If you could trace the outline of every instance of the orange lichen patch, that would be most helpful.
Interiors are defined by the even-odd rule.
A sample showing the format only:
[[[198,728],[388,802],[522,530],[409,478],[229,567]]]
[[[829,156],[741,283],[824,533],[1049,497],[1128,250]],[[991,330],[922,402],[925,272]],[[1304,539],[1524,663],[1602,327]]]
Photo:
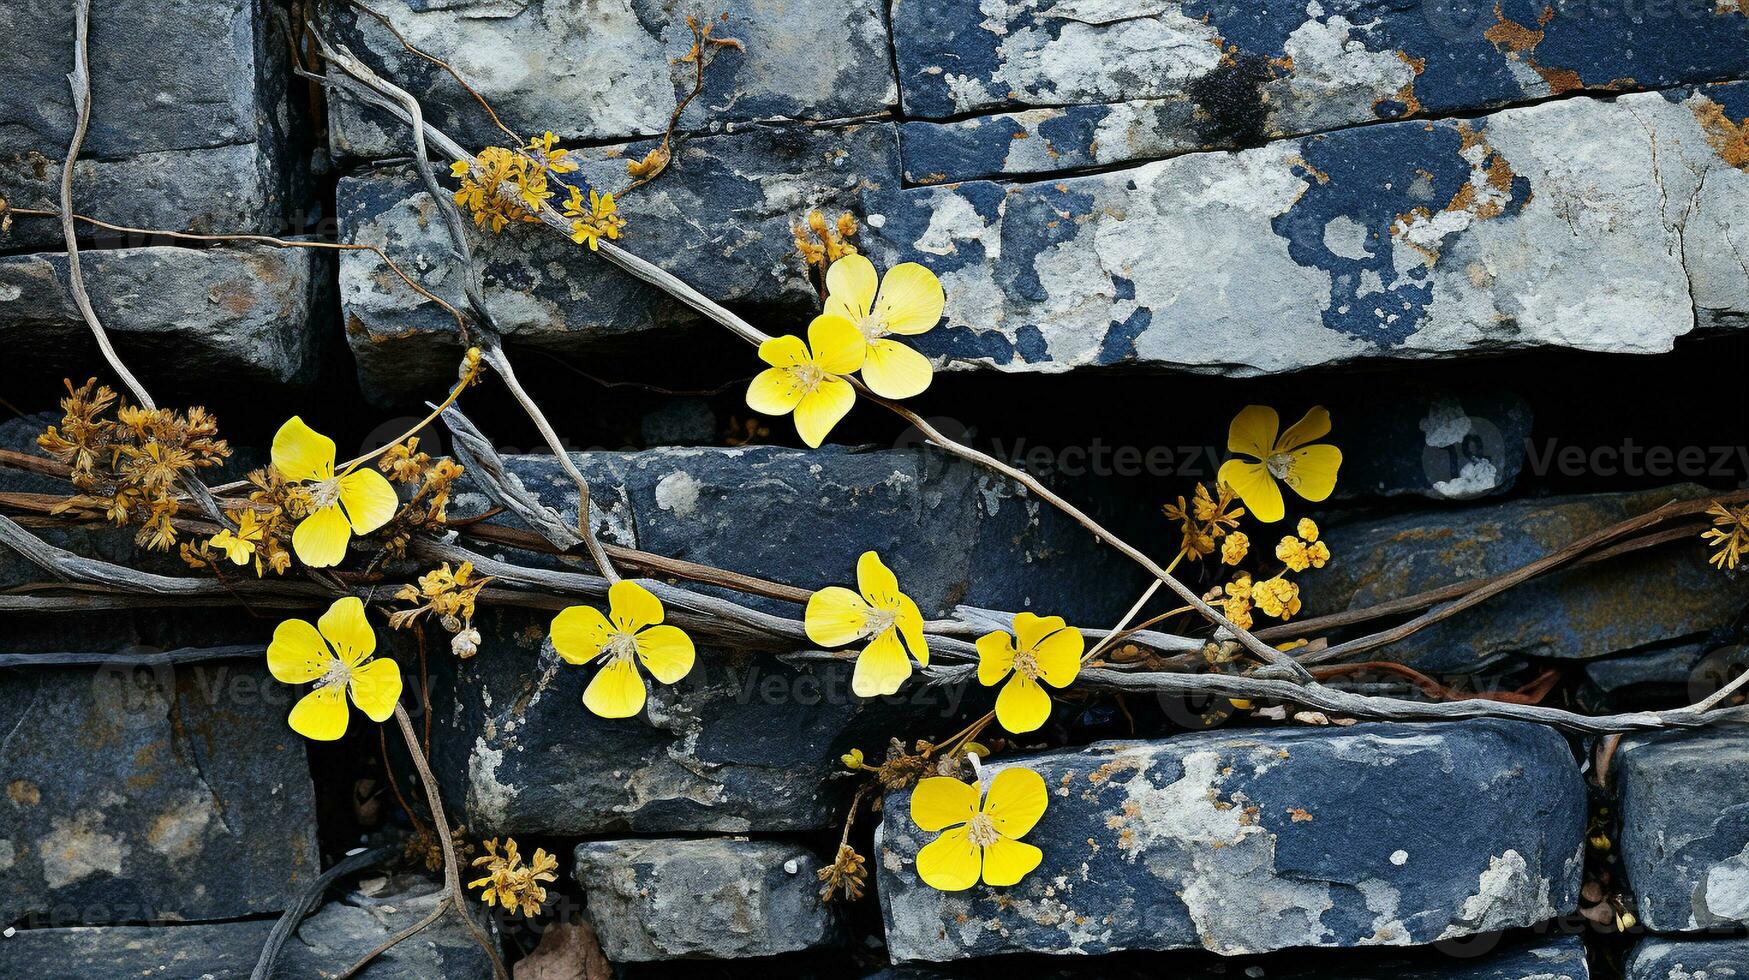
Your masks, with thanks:
[[[1585,87],[1582,78],[1576,71],[1540,65],[1534,57],[1535,50],[1546,37],[1546,26],[1557,16],[1554,6],[1546,6],[1539,16],[1537,27],[1532,28],[1507,17],[1500,4],[1495,4],[1496,23],[1483,32],[1485,38],[1493,44],[1499,52],[1512,60],[1521,61],[1538,73],[1549,86],[1552,94],[1559,94]]]
[[[1415,94],[1415,86],[1418,79],[1424,72],[1426,67],[1426,58],[1414,58],[1405,51],[1399,50],[1394,54],[1411,69],[1412,75],[1402,88],[1391,99],[1404,105],[1404,116],[1419,114],[1424,108]]]
[[[27,779],[20,779],[12,780],[7,786],[7,796],[14,804],[33,806],[38,805],[41,800],[40,790],[36,784]]]
[[[1477,221],[1489,220],[1501,216],[1513,199],[1513,185],[1517,175],[1503,155],[1489,145],[1483,132],[1460,122],[1460,154],[1472,168],[1470,177],[1437,212],[1427,207],[1418,207],[1396,216],[1391,229],[1392,239],[1418,252],[1430,269],[1439,259],[1444,237]],[[1456,222],[1439,217],[1448,213],[1466,216]]]
[[[1728,165],[1749,173],[1749,118],[1735,122],[1727,116],[1722,105],[1704,98],[1691,104],[1691,109],[1704,131],[1709,144]],[[1746,4],[1749,0],[1740,0]]]
[[[1288,808],[1288,812],[1293,823],[1308,822],[1314,820],[1314,816],[1309,812],[1302,808]]]
[[[1749,0],[1718,0],[1715,12],[1721,16],[1735,13],[1749,16]]]

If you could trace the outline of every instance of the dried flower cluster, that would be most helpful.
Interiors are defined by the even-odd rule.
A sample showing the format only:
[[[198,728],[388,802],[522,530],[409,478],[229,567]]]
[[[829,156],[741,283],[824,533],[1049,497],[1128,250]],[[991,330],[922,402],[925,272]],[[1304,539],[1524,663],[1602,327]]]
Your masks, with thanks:
[[[486,868],[486,876],[467,883],[469,888],[484,888],[479,899],[488,906],[500,905],[507,910],[518,911],[527,918],[538,914],[548,895],[542,884],[557,881],[557,859],[538,847],[527,865],[523,864],[515,839],[506,838],[500,854],[497,839],[488,839],[483,845],[486,853],[472,862],[472,866]]]
[[[1701,533],[1708,546],[1718,549],[1709,557],[1709,562],[1716,568],[1733,570],[1737,567],[1745,550],[1749,550],[1749,507],[1728,507],[1714,501],[1707,513],[1713,517],[1713,526]]]
[[[841,843],[833,863],[817,871],[817,878],[823,883],[820,894],[823,901],[830,901],[839,895],[851,902],[861,898],[866,887],[867,877],[866,859],[853,848]]]
[[[1249,540],[1244,534],[1235,532],[1240,518],[1246,514],[1244,507],[1235,507],[1236,495],[1228,485],[1219,483],[1213,495],[1204,484],[1198,483],[1188,504],[1183,496],[1179,496],[1175,504],[1165,504],[1162,509],[1167,518],[1179,523],[1181,534],[1181,550],[1188,560],[1196,561],[1215,552],[1219,546],[1224,564],[1237,565],[1248,552]],[[1222,543],[1221,538],[1230,534],[1237,539]]]
[[[98,507],[118,526],[138,525],[137,542],[155,550],[168,550],[178,537],[173,522],[182,508],[177,498],[179,484],[199,470],[218,466],[232,454],[228,444],[217,436],[217,420],[202,408],[193,406],[185,414],[168,409],[147,409],[121,403],[113,390],[91,379],[76,389],[67,381],[68,396],[59,402],[64,414],[59,426],[50,426],[36,441],[42,449],[71,468],[70,480],[81,493],[62,503],[56,512],[81,507]]]
[[[464,467],[447,457],[433,458],[418,449],[418,437],[412,437],[389,448],[377,461],[377,467],[393,482],[416,487],[412,496],[384,527],[384,549],[394,557],[403,557],[412,534],[422,531],[442,533],[447,527],[447,508],[454,484],[465,472]]]
[[[408,628],[428,612],[437,617],[441,626],[453,635],[451,651],[464,660],[478,652],[481,636],[471,623],[480,591],[491,581],[491,577],[475,577],[472,562],[463,561],[453,572],[447,561],[439,568],[420,576],[417,587],[410,585],[403,586],[395,595],[395,600],[416,603],[413,608],[395,611],[388,619],[392,629]]]
[[[857,253],[857,248],[848,240],[858,234],[860,229],[854,215],[842,212],[835,222],[829,223],[821,211],[813,210],[806,215],[805,222],[792,225],[795,246],[807,267],[819,267],[819,274],[823,277],[828,266],[843,256]]]

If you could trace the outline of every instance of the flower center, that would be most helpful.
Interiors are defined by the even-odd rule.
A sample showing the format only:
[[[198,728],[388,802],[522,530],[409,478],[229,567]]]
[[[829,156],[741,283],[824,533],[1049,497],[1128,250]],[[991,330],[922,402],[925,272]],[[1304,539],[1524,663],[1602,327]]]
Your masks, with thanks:
[[[338,501],[340,493],[340,479],[336,477],[315,483],[311,488],[312,500],[312,510],[318,510],[333,505]]]
[[[885,336],[890,332],[884,316],[878,313],[872,312],[863,317],[857,324],[860,331],[866,340],[871,341]]]
[[[869,613],[862,636],[868,637],[879,636],[895,626],[897,617],[897,610],[875,608]]]
[[[1265,464],[1270,474],[1278,480],[1285,480],[1291,467],[1292,457],[1290,453],[1280,452],[1270,455]]]
[[[996,842],[1000,836],[995,827],[993,821],[987,814],[980,812],[967,823],[968,838],[975,844],[981,847],[986,847]]]
[[[810,393],[817,389],[825,379],[826,374],[816,363],[810,361],[789,368],[795,384],[803,393]]]
[[[637,648],[634,634],[623,632],[615,632],[603,647],[610,663],[625,661],[630,661],[636,653]]]
[[[1015,672],[1035,681],[1039,675],[1039,666],[1035,654],[1030,649],[1017,652],[1014,663]]]
[[[323,675],[317,682],[317,688],[324,688],[337,684],[344,684],[350,680],[351,670],[344,661],[336,657],[330,660]]]

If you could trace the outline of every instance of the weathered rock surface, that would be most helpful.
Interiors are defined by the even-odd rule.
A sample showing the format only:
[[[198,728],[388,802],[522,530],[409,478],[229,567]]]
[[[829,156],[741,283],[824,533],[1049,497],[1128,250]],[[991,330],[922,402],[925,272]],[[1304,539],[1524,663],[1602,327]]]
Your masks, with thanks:
[[[327,284],[333,265],[311,250],[264,247],[198,249],[154,246],[90,251],[81,254],[85,284],[93,306],[121,356],[138,373],[223,379],[228,383],[288,383],[308,380],[317,367],[322,329],[330,322],[322,301],[332,295]],[[66,260],[62,252],[0,256],[0,344],[31,351],[28,367],[45,372],[60,370],[82,379],[101,357],[70,293]]]
[[[1628,961],[1625,980],[1733,980],[1749,976],[1749,939],[1677,940],[1649,937],[1635,947]]]
[[[225,918],[277,911],[312,878],[317,864],[313,791],[302,741],[279,721],[296,692],[271,680],[257,660],[228,660],[161,670],[42,668],[0,670],[0,730],[12,733],[0,747],[6,797],[0,808],[0,922],[27,919],[46,925]]]
[[[769,651],[701,649],[694,671],[678,686],[652,685],[644,718],[607,722],[588,713],[579,702],[593,669],[566,665],[545,642],[551,616],[519,613],[486,618],[483,653],[456,666],[454,708],[438,714],[438,772],[454,774],[447,796],[466,808],[468,827],[497,833],[579,835],[618,831],[799,831],[827,826],[845,793],[830,777],[851,747],[879,756],[893,733],[926,724],[950,734],[967,708],[963,686],[913,686],[891,698],[860,700],[849,693],[850,661],[784,665]],[[799,451],[766,447],[582,454],[574,458],[592,483],[593,525],[607,540],[810,588],[853,583],[856,555],[877,550],[928,617],[964,601],[999,609],[1034,609],[1102,623],[1115,618],[1139,588],[1133,571],[1111,552],[1091,545],[1082,530],[965,466],[910,452]],[[575,524],[575,489],[550,457],[515,457],[509,467],[522,484]],[[451,508],[457,514],[485,510],[485,500],[463,491]],[[752,599],[748,603],[794,618],[795,605]]]
[[[122,0],[94,12],[90,35],[92,87],[91,123],[75,170],[74,199],[77,210],[119,223],[174,230],[274,232],[285,224],[298,172],[287,88],[286,43],[273,26],[271,0]],[[59,173],[76,119],[65,74],[72,69],[73,11],[68,4],[12,4],[0,13],[0,33],[28,57],[9,58],[0,68],[0,185],[13,205],[55,208]],[[19,220],[10,241],[35,246],[61,241],[58,222]]]
[[[1624,739],[1613,763],[1619,795],[1621,854],[1629,882],[1637,900],[1639,917],[1646,927],[1657,932],[1681,932],[1749,922],[1749,784],[1743,764],[1749,763],[1749,729],[1738,723],[1689,733],[1665,733]]]
[[[890,124],[873,124],[831,129],[761,128],[685,141],[668,173],[639,192],[623,244],[778,332],[802,332],[819,303],[795,256],[791,225],[810,209],[861,212],[857,199],[869,187],[897,183],[897,150]],[[559,354],[623,350],[650,339],[646,332],[699,324],[697,315],[666,294],[642,284],[550,229],[529,225],[481,236],[476,254],[484,266],[487,298],[511,342]],[[461,351],[452,318],[389,273],[372,253],[350,252],[341,259],[340,290],[349,339],[368,395],[383,399],[420,397],[452,377]],[[337,194],[343,240],[376,243],[445,299],[462,306],[462,285],[441,223],[415,172],[400,168],[368,170],[341,180]],[[581,177],[604,189],[624,186],[624,158],[641,156],[651,142],[588,152]],[[752,352],[719,332],[705,335],[755,366]]]
[[[413,44],[444,57],[489,100],[509,127],[523,133],[554,132],[567,140],[603,141],[661,134],[680,96],[693,87],[693,64],[676,62],[694,43],[684,7],[664,0],[575,5],[549,0],[512,4],[458,4],[392,0],[375,6]],[[714,34],[744,40],[746,51],[727,51],[710,67],[704,90],[680,119],[685,130],[747,120],[848,118],[883,112],[897,102],[882,4],[868,0],[837,0],[797,5],[774,0],[755,0],[736,5]],[[432,94],[423,100],[427,119],[470,148],[505,141],[474,100],[437,67],[415,57],[370,17],[347,8],[335,11],[341,38],[364,58],[413,91]],[[379,156],[408,152],[404,129],[386,125],[375,111],[340,102],[331,123],[337,149],[356,155]]]
[[[1696,539],[1637,553],[1630,559],[1562,569],[1517,586],[1447,622],[1433,624],[1378,652],[1382,656],[1434,672],[1469,673],[1502,658],[1521,656],[1584,660],[1701,635],[1729,623],[1747,602],[1740,586],[1706,564],[1706,553]],[[1699,487],[1679,486],[1652,491],[1548,498],[1452,510],[1434,521],[1424,514],[1326,526],[1324,535],[1337,559],[1305,580],[1306,616],[1359,608],[1456,582],[1478,580],[1505,572],[1553,552],[1591,532],[1677,499],[1706,495]]]
[[[915,854],[931,838],[913,825],[905,792],[887,798],[874,861],[890,951],[896,960],[947,960],[1009,952],[1096,953],[1120,950],[1201,947],[1228,955],[1303,946],[1412,945],[1538,923],[1573,909],[1579,884],[1586,803],[1582,782],[1565,740],[1547,729],[1517,723],[1469,722],[1438,726],[1363,725],[1342,729],[1202,733],[1152,742],[1109,742],[1017,760],[1042,774],[1052,791],[1048,810],[1025,839],[1044,850],[1044,863],[1013,888],[938,892],[916,878]]]
[[[88,927],[21,930],[0,941],[0,974],[44,980],[88,980],[95,977],[150,977],[165,980],[227,980],[249,976],[273,925],[271,919],[224,923],[151,927]],[[323,906],[303,922],[282,953],[277,978],[336,977],[372,948],[430,913],[437,897],[436,885],[423,883],[394,887],[373,897],[357,892]],[[357,975],[364,980],[483,980],[492,976],[490,963],[460,923],[450,915],[384,953]]]
[[[1656,88],[1749,74],[1749,20],[1732,4],[1679,0],[1638,18],[1604,5],[1478,0],[1405,4],[1388,0],[1256,6],[1177,0],[1137,5],[1095,0],[901,0],[893,8],[893,35],[905,111],[916,117],[937,117],[1017,107],[1041,107],[1020,115],[1037,147],[1002,132],[1014,115],[940,126],[948,139],[983,154],[998,167],[958,172],[919,149],[919,166],[957,180],[992,173],[1063,169],[1059,158],[1104,162],[1235,145],[1420,114],[1451,115],[1585,89]]]
[[[713,839],[646,838],[587,842],[575,848],[575,876],[585,889],[589,912],[609,960],[618,963],[694,958],[733,959],[773,955],[830,945],[839,938],[835,916],[819,895],[819,856],[799,845],[741,838]]]
[[[1152,366],[1228,375],[1266,374],[1366,358],[1418,358],[1543,346],[1619,352],[1662,352],[1693,329],[1741,324],[1749,310],[1749,288],[1728,238],[1749,222],[1749,176],[1732,146],[1749,109],[1749,86],[1738,84],[1604,101],[1585,98],[1507,110],[1473,120],[1383,124],[1274,143],[1233,154],[1207,152],[1100,174],[1019,185],[981,181],[868,195],[868,250],[880,265],[920,260],[940,274],[949,300],[944,326],[917,340],[917,347],[953,366],[1053,372],[1093,366]]]

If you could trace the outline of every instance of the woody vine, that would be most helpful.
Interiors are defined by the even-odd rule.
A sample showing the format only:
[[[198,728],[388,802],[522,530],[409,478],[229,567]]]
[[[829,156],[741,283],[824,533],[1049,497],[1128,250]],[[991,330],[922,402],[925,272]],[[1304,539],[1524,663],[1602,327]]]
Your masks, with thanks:
[[[1177,539],[1163,565],[1024,471],[943,435],[901,403],[931,386],[933,364],[905,340],[941,327],[947,296],[932,270],[910,261],[882,271],[857,250],[855,216],[797,215],[799,272],[821,296],[821,312],[794,332],[772,337],[616,241],[636,241],[636,191],[678,164],[680,111],[701,91],[711,61],[742,46],[715,33],[723,21],[687,18],[695,43],[680,62],[694,77],[656,150],[630,163],[619,191],[576,185],[577,161],[552,132],[521,138],[439,57],[408,47],[451,73],[506,135],[506,144],[468,152],[425,120],[417,98],[371,69],[327,35],[314,15],[282,25],[296,53],[306,40],[319,56],[297,60],[298,74],[408,127],[418,168],[465,273],[465,309],[444,301],[375,246],[123,228],[75,212],[70,177],[89,114],[85,2],[78,2],[73,91],[80,119],[64,165],[59,211],[0,207],[0,221],[58,219],[63,227],[75,300],[131,402],[95,380],[68,388],[61,421],[40,436],[41,455],[0,452],[0,465],[54,475],[71,484],[67,494],[0,493],[0,512],[55,522],[102,522],[134,529],[143,548],[178,552],[193,574],[160,576],[60,551],[0,513],[0,540],[56,579],[0,597],[0,608],[43,610],[200,601],[322,609],[313,620],[291,615],[264,638],[266,666],[279,682],[309,686],[285,721],[314,741],[342,738],[356,709],[373,724],[394,718],[424,787],[430,824],[418,828],[446,878],[445,899],[429,918],[355,964],[353,971],[439,916],[458,911],[504,975],[493,946],[465,912],[472,898],[529,916],[542,909],[557,861],[540,848],[525,860],[514,840],[487,840],[468,884],[424,746],[403,709],[403,666],[379,646],[379,627],[422,635],[435,622],[454,657],[491,656],[473,622],[482,605],[550,611],[548,639],[561,661],[591,673],[579,710],[637,725],[652,682],[671,685],[685,678],[714,641],[852,662],[853,695],[873,699],[916,685],[971,680],[995,690],[992,710],[954,733],[898,732],[877,761],[855,749],[842,760],[858,783],[835,860],[820,874],[825,895],[855,900],[866,888],[866,859],[850,844],[853,820],[890,790],[911,789],[910,818],[936,838],[917,855],[916,874],[935,889],[1010,888],[1038,866],[1044,853],[1024,840],[1049,805],[1042,777],[1001,757],[1008,740],[1040,732],[1061,699],[1131,691],[1213,695],[1246,712],[1284,704],[1336,719],[1516,718],[1597,734],[1706,724],[1726,715],[1742,677],[1697,705],[1618,716],[1588,716],[1542,705],[1523,693],[1465,698],[1400,665],[1381,664],[1419,687],[1423,700],[1358,695],[1323,683],[1368,664],[1361,656],[1564,564],[1615,559],[1681,537],[1702,536],[1721,572],[1735,570],[1749,541],[1749,492],[1668,505],[1592,534],[1518,570],[1369,609],[1302,620],[1301,578],[1340,558],[1315,522],[1290,510],[1331,496],[1343,464],[1329,413],[1315,406],[1284,431],[1275,408],[1250,405],[1229,423],[1229,459],[1212,485],[1196,484],[1162,510]],[[816,448],[860,402],[891,412],[942,451],[981,466],[1063,513],[1150,573],[1151,584],[1109,630],[1047,614],[963,609],[931,622],[877,552],[845,553],[843,584],[812,590],[599,542],[590,530],[589,487],[538,405],[520,387],[485,293],[468,236],[559,233],[753,345],[745,404],[767,418],[789,416],[801,441]],[[423,299],[447,311],[467,346],[454,383],[426,420],[377,451],[346,461],[288,405],[267,465],[237,483],[209,487],[201,477],[231,455],[209,412],[160,408],[116,354],[85,294],[74,222],[147,234],[370,252]],[[493,376],[533,419],[577,490],[575,528],[502,475],[502,462],[459,407],[466,390]],[[451,517],[451,491],[465,475],[524,527]],[[467,545],[481,542],[568,557],[566,572],[497,561]],[[698,582],[792,603],[798,615],[777,616],[691,589]],[[416,432],[436,419],[450,427],[459,459],[420,452]],[[1220,568],[1220,585],[1199,593],[1173,574],[1187,561]],[[1182,605],[1148,621],[1135,620],[1163,587]],[[1339,643],[1326,640],[1334,630],[1387,621],[1394,625]],[[448,160],[446,186],[429,162]]]

